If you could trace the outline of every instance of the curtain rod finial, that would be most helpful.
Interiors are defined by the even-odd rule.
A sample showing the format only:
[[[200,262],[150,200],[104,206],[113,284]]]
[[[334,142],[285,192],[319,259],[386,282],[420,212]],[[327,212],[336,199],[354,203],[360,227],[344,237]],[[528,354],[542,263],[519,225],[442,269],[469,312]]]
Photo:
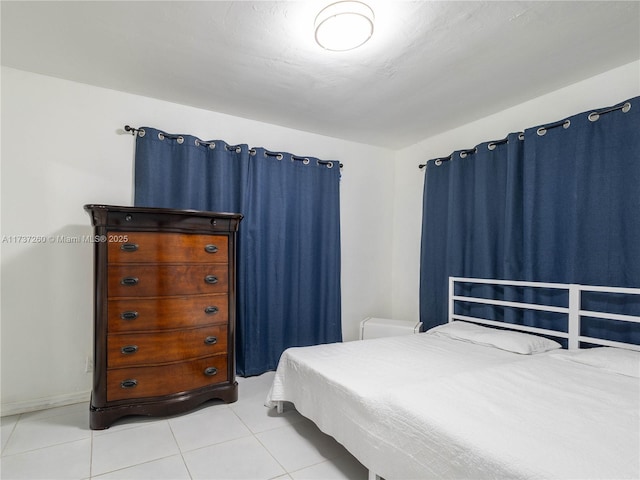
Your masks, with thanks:
[[[138,129],[135,128],[128,125],[125,125],[124,128],[125,132],[127,132],[131,133],[131,135],[135,136]]]

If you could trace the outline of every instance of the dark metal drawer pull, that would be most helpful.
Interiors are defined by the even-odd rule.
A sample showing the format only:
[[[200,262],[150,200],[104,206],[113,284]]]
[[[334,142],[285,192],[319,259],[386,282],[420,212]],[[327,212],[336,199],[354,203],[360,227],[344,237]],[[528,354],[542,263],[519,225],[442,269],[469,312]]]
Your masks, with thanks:
[[[204,374],[207,376],[213,376],[217,374],[217,368],[213,367],[208,367],[204,370]]]
[[[126,277],[122,279],[120,283],[123,285],[128,286],[134,286],[138,284],[138,278],[134,277]]]
[[[207,244],[204,248],[207,253],[217,253],[218,251],[218,247],[215,245],[211,244]]]
[[[126,345],[128,346],[123,346],[121,349],[121,353],[123,354],[127,354],[127,355],[135,353],[138,351],[138,346],[136,345]]]
[[[128,389],[136,387],[138,382],[137,381],[136,379],[128,379],[121,382],[121,388]]]
[[[208,314],[216,314],[219,310],[217,306],[207,306],[204,310],[205,313]]]
[[[137,251],[139,247],[138,244],[130,243],[125,243],[120,246],[121,251],[122,250],[128,252],[133,252]]]
[[[213,345],[217,343],[217,337],[215,336],[209,336],[205,338],[204,343],[208,345]]]
[[[124,311],[126,312],[122,312],[120,316],[123,320],[132,320],[136,319],[139,315],[138,312],[134,311]]]
[[[214,275],[207,275],[204,280],[206,284],[215,284],[218,282],[218,278]]]

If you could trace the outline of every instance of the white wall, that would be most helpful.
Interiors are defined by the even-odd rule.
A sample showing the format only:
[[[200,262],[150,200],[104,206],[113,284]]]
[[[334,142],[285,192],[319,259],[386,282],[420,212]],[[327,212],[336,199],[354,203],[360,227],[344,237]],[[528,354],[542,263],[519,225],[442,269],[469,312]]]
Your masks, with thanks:
[[[11,243],[11,235],[54,237],[61,235],[75,238],[91,234],[90,219],[81,207],[88,203],[132,205],[134,138],[121,130],[125,124],[156,127],[173,133],[190,133],[204,139],[222,139],[232,144],[241,143],[343,162],[341,188],[343,311],[343,331],[346,341],[357,338],[359,321],[366,316],[388,316],[391,312],[391,233],[394,152],[180,105],[2,67],[2,155],[1,294],[1,406],[3,415],[86,399],[91,386],[91,374],[85,372],[85,361],[92,351],[92,244],[39,243],[30,238],[24,243]]]
[[[487,117],[422,141],[397,153],[395,165],[394,226],[393,251],[393,298],[392,313],[395,319],[417,319],[419,315],[419,272],[422,200],[424,172],[417,167],[432,158],[447,156],[454,150],[471,148],[482,142],[504,138],[508,133],[551,122],[588,110],[613,105],[630,98],[640,95],[640,61],[636,61]]]

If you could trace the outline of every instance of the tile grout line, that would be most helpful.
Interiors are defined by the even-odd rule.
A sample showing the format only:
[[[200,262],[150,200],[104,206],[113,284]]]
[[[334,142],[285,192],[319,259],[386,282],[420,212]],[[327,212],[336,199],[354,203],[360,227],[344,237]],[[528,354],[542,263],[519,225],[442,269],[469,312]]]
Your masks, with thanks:
[[[138,428],[143,428],[147,425],[155,425],[161,422],[165,422],[169,428],[172,436],[178,448],[178,452],[182,455],[179,445],[171,428],[168,417],[158,417],[148,422],[146,421],[138,425],[131,425],[131,427],[121,430],[111,431],[99,430],[101,436],[116,434],[121,432]],[[103,472],[95,476],[96,479],[104,475],[151,463],[178,455],[176,454],[171,454],[162,457],[146,460],[142,462],[116,468],[115,469]],[[92,454],[93,452],[93,434],[92,436]],[[91,474],[93,469],[91,464]],[[93,475],[90,479],[94,479]],[[190,478],[192,478],[190,473],[189,471]],[[143,418],[140,415],[139,418]]]
[[[250,427],[231,406],[229,408],[239,420],[247,429],[251,434],[252,437],[257,441],[282,469],[287,476],[289,473],[285,467],[278,460],[271,452],[260,440],[257,436],[257,433],[264,433],[262,432],[254,432]],[[284,474],[281,474],[274,477],[270,478],[278,478]]]
[[[81,442],[90,438],[88,436],[87,438],[83,438],[65,441],[49,445],[46,445],[35,448],[14,453],[6,454],[2,454],[2,458],[8,458],[40,451],[46,449],[55,447],[63,445],[67,445],[72,443]],[[92,444],[92,438],[91,441]]]
[[[248,429],[256,440],[269,454],[284,471],[285,473],[270,478],[269,480],[273,480],[280,477],[284,475],[291,477],[291,473],[294,473],[305,469],[311,467],[330,461],[335,457],[330,458],[326,458],[313,464],[296,469],[292,471],[287,470],[284,465],[280,463],[277,458],[273,455],[266,445],[259,439],[257,435],[260,434],[273,431],[285,427],[291,427],[292,424],[283,425],[266,429],[259,432],[255,432],[247,425],[236,411],[232,408],[230,408],[238,418]],[[268,407],[264,406],[265,409],[270,410]]]
[[[9,434],[5,443],[0,453],[0,457],[4,457],[6,453],[4,453],[12,437],[19,422],[22,418],[23,414],[19,414],[18,417],[14,423]]]
[[[284,472],[284,474],[280,474],[275,477],[270,478],[276,478],[280,477],[285,474],[289,476],[289,473],[285,467],[278,460],[271,452],[260,440],[257,436],[257,433],[264,433],[262,432],[254,432],[251,428],[234,409],[233,409],[230,404],[229,408],[238,419],[249,431],[256,442],[258,442],[262,448],[264,448],[267,453],[271,456]]]
[[[184,457],[184,453],[177,438],[171,425],[171,422],[167,420],[168,425],[175,442],[178,448],[179,453],[186,470],[188,474],[190,479],[193,480],[193,476],[186,461]]]
[[[289,475],[288,471],[285,467],[272,453],[254,433],[253,436],[254,438],[265,450],[283,470],[285,474]],[[283,475],[284,474],[280,474],[275,477],[270,477],[272,478],[270,479],[277,478]]]
[[[93,459],[94,439],[94,432],[95,431],[91,430],[91,441],[90,446],[89,467],[89,479],[93,479]]]

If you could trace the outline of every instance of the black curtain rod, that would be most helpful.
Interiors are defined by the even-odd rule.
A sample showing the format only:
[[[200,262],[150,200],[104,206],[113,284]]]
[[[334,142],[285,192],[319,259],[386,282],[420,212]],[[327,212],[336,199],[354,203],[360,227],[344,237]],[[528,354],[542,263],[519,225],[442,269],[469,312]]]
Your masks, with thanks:
[[[284,157],[282,153],[278,152],[272,152],[265,149],[263,153],[267,156],[275,157],[279,160],[282,160]],[[294,156],[292,153],[291,158],[294,161],[301,161],[305,164],[308,164],[311,160],[307,157]],[[331,165],[334,163],[330,161],[318,160],[318,164],[325,165]],[[255,149],[254,148],[250,149],[250,154],[255,154]],[[341,162],[338,167],[343,168],[343,164]]]
[[[450,161],[452,158],[453,154],[450,155],[446,157],[443,157],[434,159],[437,165],[439,165],[443,162],[446,161]],[[469,150],[461,151],[461,153],[466,152],[467,154],[474,153],[475,153],[477,149],[476,148]],[[427,165],[426,163],[424,164],[420,164],[419,167],[421,169],[425,168]]]
[[[594,111],[588,114],[588,120],[595,123],[601,116],[621,109],[623,113],[627,113],[631,108],[631,103],[627,101],[624,103],[598,111]],[[565,129],[569,128],[571,123],[569,119],[568,119],[541,126],[537,130],[537,134],[541,136],[545,135],[548,130],[562,126]],[[488,148],[492,151],[496,146],[507,142],[508,136],[507,138],[489,143]],[[442,158],[436,158],[435,161],[438,166],[444,161],[451,161],[452,155]],[[463,150],[459,153],[464,156],[477,152],[477,147],[469,150]],[[418,165],[419,169],[424,169],[427,165],[426,163]],[[524,140],[524,135],[522,132],[518,135],[520,140]]]
[[[138,134],[138,132],[144,132],[144,130],[135,128],[125,124],[124,130],[134,136]],[[269,156],[276,156],[280,161],[283,157],[282,153],[267,151],[265,148],[265,154]],[[292,155],[291,158],[296,161],[301,161],[306,164],[309,163],[309,158],[296,156]],[[240,145],[226,145],[227,150],[236,150],[239,154],[241,147]],[[183,137],[162,133],[163,136],[171,139],[181,139]],[[333,165],[332,161],[318,160],[318,164],[325,165]],[[198,140],[201,145],[210,145],[210,143],[200,140]],[[255,149],[250,149],[250,153],[255,154]],[[339,167],[343,169],[343,164],[339,162]],[[181,143],[181,140],[178,141]]]

